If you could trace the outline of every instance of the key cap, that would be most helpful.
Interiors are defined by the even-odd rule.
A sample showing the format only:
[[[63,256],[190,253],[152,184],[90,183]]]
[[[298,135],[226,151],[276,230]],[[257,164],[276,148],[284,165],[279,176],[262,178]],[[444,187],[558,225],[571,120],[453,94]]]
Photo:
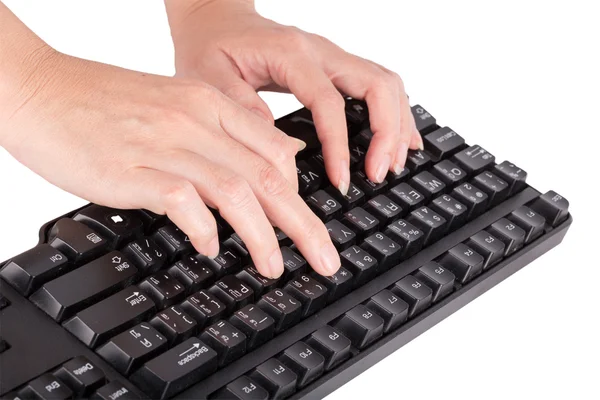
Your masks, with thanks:
[[[365,193],[357,186],[354,183],[350,182],[348,192],[344,197],[337,188],[331,187],[325,190],[340,201],[344,211],[352,209],[361,205],[365,202],[366,198]]]
[[[224,316],[226,308],[225,305],[212,294],[204,290],[202,290],[190,296],[186,300],[181,303],[181,308],[198,322],[199,326],[202,327],[213,323]]]
[[[275,332],[275,320],[254,304],[250,304],[235,312],[230,318],[229,322],[247,336],[247,349],[249,351],[265,343],[273,337]]]
[[[378,262],[378,274],[397,264],[400,260],[402,252],[402,246],[391,239],[381,232],[378,232],[364,239],[366,240],[360,245],[367,253],[374,256]]]
[[[401,219],[392,223],[385,229],[384,233],[402,246],[403,250],[401,255],[401,259],[408,258],[417,253],[423,247],[424,241],[424,234],[421,230],[405,220]]]
[[[350,141],[349,145],[350,147],[350,156],[351,160],[350,162],[350,166],[352,170],[358,170],[363,168],[366,153],[366,149],[354,141]]]
[[[192,317],[187,314],[178,306],[172,306],[160,312],[150,320],[150,324],[168,340],[170,346],[174,344],[178,344],[192,336],[196,331],[198,327],[197,322]]]
[[[225,275],[236,273],[241,267],[241,260],[239,255],[232,249],[226,245],[222,245],[219,250],[219,254],[213,259],[200,255],[200,259],[214,272],[217,279]]]
[[[472,219],[480,215],[486,210],[488,203],[488,195],[474,185],[468,183],[464,183],[454,189],[451,195],[461,203],[467,206],[468,212],[467,219]]]
[[[435,197],[444,192],[446,188],[446,185],[428,171],[423,171],[416,175],[411,179],[410,183],[418,192],[423,194],[428,201],[431,197]]]
[[[477,174],[493,166],[495,159],[493,155],[479,145],[474,145],[455,154],[452,159],[455,162],[469,174]]]
[[[462,226],[466,222],[468,210],[466,206],[459,202],[449,195],[445,194],[433,200],[430,204],[430,208],[435,212],[439,213],[442,217],[446,219],[448,227],[448,231],[452,231]]]
[[[372,199],[365,205],[364,209],[371,214],[380,221],[381,225],[387,225],[399,218],[404,214],[401,206],[397,204],[388,197],[384,195],[378,195]]]
[[[257,305],[260,308],[274,319],[276,322],[275,332],[280,332],[296,324],[301,319],[302,313],[302,306],[299,300],[294,298],[280,289],[275,289],[266,294],[258,301]]]
[[[138,237],[142,236],[144,230],[144,226],[142,220],[136,212],[127,210],[119,210],[94,204],[79,211],[73,218],[76,221],[83,223],[91,228],[109,241],[112,248],[118,248]]]
[[[62,218],[56,222],[50,231],[48,243],[55,248],[68,257],[69,260],[76,264],[80,264],[96,257],[104,251],[108,245],[108,241],[101,237],[94,231],[85,225],[68,218]]]
[[[418,131],[423,135],[433,131],[438,128],[436,123],[436,119],[428,112],[421,106],[417,104],[411,107],[411,111],[413,115],[416,125]]]
[[[80,312],[63,324],[64,328],[70,332],[89,347],[93,348],[100,344],[115,333],[124,330],[133,326],[151,314],[155,308],[154,302],[143,293],[135,286],[131,286],[84,310]]]
[[[435,212],[428,207],[420,207],[420,208],[413,210],[410,214],[407,219],[408,222],[421,229],[424,235],[424,247],[440,239],[444,234],[448,228],[448,224],[445,218]]]
[[[281,247],[281,251],[283,259],[284,271],[281,278],[283,282],[305,271],[308,265],[305,259],[296,252],[288,247]]]
[[[368,121],[369,115],[368,109],[366,103],[363,101],[354,99],[346,100],[345,110],[347,119],[350,124],[357,125],[361,125]]]
[[[284,290],[294,298],[299,300],[302,304],[302,316],[305,317],[311,315],[325,306],[327,299],[327,288],[321,283],[305,273],[303,273],[290,280],[284,288]]]
[[[545,218],[528,207],[526,206],[522,206],[513,211],[507,218],[523,229],[526,233],[525,238],[525,244],[527,244],[541,236],[544,232],[545,222]]]
[[[218,391],[216,395],[210,398],[216,400],[268,400],[269,396],[268,392],[252,380],[246,376],[242,376],[227,384],[225,387]]]
[[[218,356],[218,363],[219,367],[224,366],[241,357],[246,353],[246,336],[239,330],[227,321],[221,320],[205,329],[200,336],[200,339],[217,352]]]
[[[59,322],[71,316],[78,311],[83,309],[88,305],[97,301],[125,287],[131,283],[138,271],[120,251],[113,251],[46,284],[31,296],[30,300],[51,317]]]
[[[433,160],[438,161],[443,158],[446,158],[465,147],[465,143],[464,139],[449,127],[442,127],[424,136],[423,141],[426,150],[433,155]]]
[[[143,364],[167,349],[167,339],[148,323],[140,323],[132,328],[115,336],[106,343],[97,349],[97,353],[116,369],[120,373],[127,376],[132,372],[136,370]]]
[[[364,284],[374,277],[377,271],[377,260],[360,247],[355,245],[340,253],[341,257],[342,265],[352,273],[354,277],[354,287],[362,286]]]
[[[568,213],[569,202],[563,197],[551,190],[542,195],[531,204],[531,209],[537,212],[544,217],[549,224],[553,227],[558,226],[568,218],[569,212]]]
[[[361,146],[365,148],[369,148],[370,144],[371,141],[374,136],[374,135],[370,127],[363,127],[365,128],[360,129],[357,134],[353,137],[353,141]]]
[[[198,338],[193,337],[151,360],[145,363],[143,367],[132,375],[131,379],[137,386],[142,388],[152,399],[163,399],[168,398],[192,385],[213,373],[217,368],[217,353]]]
[[[505,218],[502,218],[491,225],[487,230],[495,237],[501,240],[506,245],[504,256],[506,257],[514,253],[522,248],[525,242],[526,232],[521,228]]]
[[[252,379],[268,391],[270,396],[269,398],[274,400],[285,399],[296,391],[297,376],[291,369],[275,358],[271,358],[258,366],[250,374],[250,378]]]
[[[41,244],[8,261],[4,267],[0,270],[0,276],[5,280],[20,293],[24,296],[28,296],[36,290],[43,284],[67,272],[73,268],[73,265],[68,263],[66,256],[48,244]]]
[[[466,245],[461,243],[451,249],[439,260],[439,264],[447,268],[452,271],[458,281],[462,284],[467,282],[481,273],[483,269],[483,264],[484,260],[482,256]]]
[[[363,171],[357,171],[352,174],[352,181],[354,182],[366,193],[367,197],[373,197],[383,192],[387,186],[387,182],[385,179],[379,183],[374,182],[369,179]]]
[[[287,348],[280,357],[281,361],[295,372],[297,376],[297,384],[300,389],[319,377],[324,371],[324,364],[325,360],[323,356],[304,342],[300,341]]]
[[[279,281],[279,279],[273,279],[262,276],[256,269],[254,266],[250,265],[244,269],[236,275],[239,279],[252,288],[254,295],[254,300],[259,299],[262,294],[269,291],[275,287]]]
[[[130,243],[123,249],[123,253],[129,258],[138,269],[144,273],[154,273],[163,267],[167,260],[167,253],[156,244],[152,238],[148,237],[142,237]]]
[[[4,340],[0,336],[0,354],[2,354],[2,353],[10,348],[10,345]]]
[[[297,172],[299,185],[299,192],[301,196],[307,195],[314,192],[318,190],[322,183],[322,177],[315,167],[311,166],[308,162],[304,161],[298,161],[296,165]]]
[[[61,366],[53,375],[58,378],[68,386],[74,393],[78,397],[87,397],[94,391],[102,386],[106,383],[106,378],[104,373],[99,367],[95,365],[87,358],[83,356],[79,356],[70,360]]]
[[[167,224],[156,231],[152,236],[154,240],[162,249],[166,250],[168,256],[168,260],[171,261],[184,255],[191,253],[194,249],[192,244],[188,236],[176,226],[172,224]]]
[[[493,206],[499,204],[508,197],[509,187],[507,183],[489,171],[484,171],[475,177],[473,181],[474,184],[488,195],[489,206]]]
[[[292,244],[292,240],[282,231],[278,228],[274,228],[275,234],[278,241],[280,247],[285,246],[289,246]]]
[[[5,308],[11,304],[9,300],[1,294],[0,295],[0,310],[4,309]]]
[[[358,236],[365,236],[370,234],[377,230],[379,222],[375,217],[363,209],[364,208],[357,207],[349,211],[344,214],[344,220],[351,229],[356,232]]]
[[[515,165],[507,161],[505,161],[494,167],[494,173],[509,184],[509,195],[512,195],[522,190],[527,186],[526,184],[527,172],[521,169]]]
[[[323,190],[319,190],[312,194],[307,197],[306,202],[317,216],[324,221],[328,221],[331,219],[336,217],[341,212],[342,208],[341,204],[328,193]]]
[[[19,397],[25,399],[47,400],[71,399],[73,395],[72,390],[68,387],[59,379],[48,373],[46,373],[28,383],[24,388],[19,391]]]
[[[133,393],[126,387],[122,383],[117,380],[114,380],[109,383],[98,390],[92,397],[93,400],[141,400],[141,397]]]
[[[483,269],[484,271],[501,261],[505,252],[505,247],[504,243],[492,235],[485,231],[478,232],[467,240],[466,245],[471,248],[484,257]]]
[[[396,185],[407,180],[410,175],[410,171],[408,168],[404,168],[400,171],[399,175],[392,171],[389,171],[386,177],[387,182],[391,186]]]
[[[276,127],[289,135],[304,141],[307,143],[307,150],[311,150],[318,149],[320,146],[314,125],[314,124],[305,118],[308,114],[297,113],[297,117],[293,117],[289,119],[280,119],[275,122]]]
[[[145,232],[150,232],[155,230],[159,227],[165,224],[168,219],[166,215],[160,215],[144,209],[140,209],[135,211],[142,220],[145,227]]]
[[[156,304],[159,309],[165,308],[182,300],[185,294],[185,290],[183,285],[173,277],[166,272],[159,272],[145,279],[139,284],[139,288],[145,292]]]
[[[313,277],[323,283],[327,289],[328,293],[328,297],[327,302],[330,303],[344,296],[350,292],[353,286],[353,274],[348,270],[342,266],[341,266],[335,274],[330,276],[323,276],[313,273]]]
[[[253,300],[254,296],[252,288],[235,276],[229,275],[224,277],[209,289],[209,292],[217,297],[226,307],[226,313],[228,314],[248,304]]]
[[[405,301],[409,305],[408,314],[408,318],[412,318],[426,309],[431,305],[433,294],[432,288],[430,288],[415,277],[411,275],[408,275],[394,284],[390,289],[395,294]]]
[[[443,160],[434,165],[431,171],[434,175],[441,179],[447,186],[452,187],[457,185],[463,182],[467,179],[467,173],[463,169],[459,168],[456,164],[449,160]]]
[[[415,274],[415,277],[420,281],[433,290],[432,297],[432,302],[435,303],[452,293],[455,279],[454,274],[434,261],[430,261],[418,269]]]
[[[233,233],[223,244],[225,246],[237,255],[240,259],[242,264],[245,264],[250,261],[250,254],[248,249],[245,243],[237,233]]]
[[[345,249],[355,243],[356,239],[356,234],[348,227],[337,220],[331,220],[325,224],[328,231],[331,239],[335,247],[340,251]]]
[[[324,369],[327,371],[333,368],[341,363],[351,357],[351,349],[350,351],[351,341],[346,337],[330,326],[327,325],[312,333],[307,339],[306,343],[313,348],[324,357]]]
[[[410,173],[416,174],[424,170],[428,169],[431,163],[431,158],[427,154],[422,151],[409,149],[408,152],[405,166],[412,172]]]
[[[391,189],[389,193],[389,197],[397,202],[401,206],[404,211],[409,211],[419,206],[425,202],[425,197],[420,193],[414,189],[407,183],[401,183]]]
[[[181,260],[176,262],[173,266],[169,268],[168,273],[179,282],[183,284],[187,293],[192,293],[206,287],[215,280],[213,271],[209,268],[200,260],[196,257],[192,256],[186,256]]]
[[[365,304],[367,308],[383,318],[384,322],[384,326],[383,330],[384,334],[396,328],[408,319],[408,303],[398,297],[388,290],[384,289],[368,300]]]
[[[363,305],[359,304],[347,312],[334,324],[334,328],[348,338],[357,349],[362,349],[381,337],[383,333],[384,321],[381,317],[368,309]]]

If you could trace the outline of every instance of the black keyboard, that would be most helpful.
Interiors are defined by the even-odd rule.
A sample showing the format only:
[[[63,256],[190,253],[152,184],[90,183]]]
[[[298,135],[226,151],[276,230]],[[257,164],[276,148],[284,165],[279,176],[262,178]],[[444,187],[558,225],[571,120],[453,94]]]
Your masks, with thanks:
[[[277,231],[286,270],[279,280],[262,277],[254,268],[244,243],[217,214],[221,248],[219,256],[212,260],[196,254],[186,235],[166,218],[144,210],[117,210],[91,204],[43,225],[38,246],[0,265],[0,397],[12,399],[61,399],[87,397],[112,400],[145,398],[220,399],[320,399],[561,242],[571,223],[567,200],[551,190],[543,194],[526,184],[526,171],[507,161],[496,163],[495,156],[479,145],[469,145],[453,129],[439,126],[434,117],[418,104],[411,108],[424,141],[425,151],[410,151],[404,171],[378,184],[369,180],[362,171],[365,154],[371,138],[366,104],[349,98],[346,107],[351,154],[352,184],[344,197],[325,179],[325,168],[309,110],[303,109],[277,120],[277,127],[309,144],[297,159],[299,192],[327,227],[342,259],[342,268],[331,278],[316,274],[284,232]]]

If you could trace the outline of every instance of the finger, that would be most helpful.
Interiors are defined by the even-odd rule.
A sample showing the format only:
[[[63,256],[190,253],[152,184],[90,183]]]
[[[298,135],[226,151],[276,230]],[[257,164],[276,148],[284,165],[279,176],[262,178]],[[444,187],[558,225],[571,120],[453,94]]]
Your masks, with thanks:
[[[166,214],[172,222],[176,224],[188,237],[198,252],[212,258],[216,257],[219,252],[219,245],[216,221],[211,213],[190,181],[174,175],[154,169],[144,168],[135,168],[126,173],[116,184],[112,191],[114,198],[114,204],[121,208],[144,208],[161,215]]]
[[[166,171],[179,174],[185,179],[190,181],[202,198],[214,205],[244,241],[259,272],[265,276],[272,278],[278,278],[283,272],[283,260],[274,231],[252,190],[244,178],[228,169],[217,166],[206,159],[192,152],[181,150],[168,157],[161,157],[158,166]]]

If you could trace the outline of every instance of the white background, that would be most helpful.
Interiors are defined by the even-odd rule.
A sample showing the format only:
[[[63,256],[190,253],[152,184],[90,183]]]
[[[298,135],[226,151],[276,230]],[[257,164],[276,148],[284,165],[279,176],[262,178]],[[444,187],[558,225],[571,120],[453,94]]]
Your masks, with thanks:
[[[324,35],[351,52],[376,61],[401,74],[413,102],[421,103],[444,125],[450,126],[471,142],[486,146],[501,161],[507,158],[529,172],[529,182],[542,193],[552,188],[570,200],[575,221],[563,244],[327,397],[332,400],[368,398],[379,399],[599,399],[600,341],[598,289],[600,281],[597,233],[600,229],[598,155],[600,144],[598,122],[600,80],[598,12],[593,1],[506,1],[502,2],[390,1],[258,1],[258,11],[272,19]],[[7,5],[44,39],[60,51],[133,69],[167,75],[174,74],[172,45],[161,0],[63,1],[4,0]],[[52,186],[21,166],[0,148],[0,261],[34,246],[40,224],[85,203]],[[277,117],[298,107],[293,99],[280,95],[265,95]]]

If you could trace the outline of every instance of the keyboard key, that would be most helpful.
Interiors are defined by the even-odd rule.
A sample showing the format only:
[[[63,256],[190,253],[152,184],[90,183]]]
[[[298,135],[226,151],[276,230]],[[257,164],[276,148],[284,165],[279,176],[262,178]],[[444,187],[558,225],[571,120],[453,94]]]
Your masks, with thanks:
[[[337,220],[331,220],[325,224],[328,231],[331,239],[335,247],[340,251],[345,249],[355,243],[356,239],[356,234],[348,227]]]
[[[365,304],[367,308],[383,318],[384,322],[384,326],[383,330],[384,334],[396,328],[408,319],[408,303],[398,297],[388,290],[384,289],[368,300]]]
[[[378,195],[372,199],[365,205],[364,209],[378,219],[382,225],[387,225],[399,218],[403,215],[403,210],[400,205],[397,204],[388,197],[384,195]]]
[[[273,318],[276,322],[276,332],[280,332],[296,324],[301,319],[302,313],[302,305],[299,301],[283,291],[278,289],[274,289],[266,294],[258,301],[257,305],[265,312]]]
[[[132,392],[120,382],[118,380],[114,380],[109,383],[98,390],[92,397],[93,400],[141,400],[142,398]]]
[[[353,286],[353,274],[348,270],[342,266],[341,266],[335,274],[330,276],[323,276],[313,273],[314,276],[326,286],[328,293],[328,297],[327,302],[330,303],[349,293]]]
[[[522,228],[505,218],[502,218],[491,225],[487,230],[495,237],[501,240],[506,245],[504,256],[506,257],[514,253],[522,248],[525,242],[526,233]]]
[[[438,178],[433,175],[427,171],[423,171],[416,175],[411,179],[410,183],[418,192],[423,194],[428,201],[431,197],[435,197],[444,192],[447,186]]]
[[[367,149],[352,140],[349,144],[350,146],[350,159],[351,157],[350,166],[353,171],[354,170],[362,169],[364,162]]]
[[[326,371],[331,369],[338,365],[342,362],[351,357],[351,349],[350,351],[351,342],[348,338],[331,327],[327,325],[312,333],[305,342],[325,358],[324,367]]]
[[[287,398],[296,391],[297,376],[291,369],[275,358],[271,358],[254,369],[250,374],[250,378],[252,379],[268,391],[270,396],[269,399],[277,400]]]
[[[353,345],[360,350],[364,348],[382,336],[384,324],[384,320],[379,316],[362,305],[358,305],[347,312],[334,324],[334,328],[348,338],[349,338]]]
[[[352,181],[358,185],[365,193],[369,197],[373,197],[381,193],[385,189],[387,185],[386,179],[379,183],[374,182],[369,179],[363,171],[357,171],[352,174]]]
[[[298,161],[296,165],[299,187],[299,192],[301,196],[307,195],[314,192],[319,189],[322,183],[322,177],[320,172],[313,166],[306,161]]]
[[[459,168],[456,164],[449,160],[443,160],[435,165],[431,171],[434,175],[441,179],[446,185],[452,187],[457,185],[463,182],[467,179],[467,173],[463,169]]]
[[[172,306],[160,312],[150,320],[150,324],[158,331],[167,338],[169,345],[177,344],[189,338],[196,332],[198,325],[196,321],[182,310],[179,306]]]
[[[133,374],[131,379],[137,386],[142,388],[152,399],[163,399],[168,398],[192,385],[211,374],[217,369],[217,353],[198,338],[191,338],[144,364],[142,368]]]
[[[254,300],[258,300],[262,294],[269,291],[275,287],[279,281],[279,279],[273,279],[265,277],[258,272],[254,266],[250,265],[244,269],[236,275],[239,279],[251,287],[254,293]]]
[[[468,210],[466,206],[454,199],[452,196],[445,194],[433,200],[430,204],[431,209],[445,218],[448,224],[448,231],[452,231],[462,226],[466,222]]]
[[[369,148],[370,144],[371,141],[374,136],[374,135],[370,127],[365,127],[361,129],[360,129],[356,135],[354,136],[352,140],[356,143],[365,148]]]
[[[218,363],[219,367],[224,366],[241,357],[246,353],[246,336],[239,330],[227,321],[221,320],[205,329],[200,336],[200,339],[217,352],[218,356]]]
[[[367,121],[369,117],[368,107],[364,101],[354,99],[346,100],[345,111],[346,109],[346,116],[349,123],[355,125],[361,125]]]
[[[360,236],[368,235],[376,231],[379,224],[379,221],[372,215],[363,209],[363,208],[357,207],[349,211],[344,214],[344,219],[350,228]]]
[[[254,294],[252,288],[247,284],[235,276],[231,275],[227,275],[220,280],[208,290],[209,292],[217,297],[226,307],[226,313],[228,314],[250,303],[254,298]]]
[[[171,261],[184,255],[191,253],[194,249],[192,244],[188,236],[176,226],[172,224],[168,224],[158,229],[152,237],[157,244],[161,248],[166,250],[169,260]]]
[[[568,218],[569,212],[568,213],[569,202],[563,197],[551,190],[542,195],[531,204],[531,209],[541,214],[552,227],[555,227],[559,225]]]
[[[344,197],[337,188],[331,187],[325,190],[334,197],[339,200],[342,206],[345,211],[352,209],[361,205],[365,202],[366,198],[365,193],[357,186],[354,183],[350,182],[348,192]]]
[[[405,183],[401,183],[391,189],[389,193],[389,197],[396,201],[400,205],[404,211],[408,211],[413,209],[425,203],[425,197],[420,193],[414,189],[409,184]]]
[[[58,370],[54,372],[54,375],[67,385],[74,393],[78,397],[87,397],[94,391],[102,386],[106,383],[106,378],[104,372],[97,366],[93,364],[90,360],[83,356],[78,356],[63,364]]]
[[[97,349],[97,353],[102,357],[120,373],[124,375],[128,375],[139,368],[142,364],[164,351],[167,347],[167,339],[148,323],[141,323],[119,334]]]
[[[471,248],[484,257],[483,269],[484,271],[501,261],[505,252],[505,245],[502,241],[485,231],[478,232],[467,240],[466,245]]]
[[[63,324],[64,328],[73,334],[86,345],[93,348],[100,344],[115,333],[126,329],[133,326],[150,315],[155,308],[154,302],[143,293],[135,286],[131,286],[92,306],[80,312]]]
[[[31,296],[30,300],[51,317],[59,322],[98,300],[118,291],[131,283],[138,271],[120,251],[113,251],[48,283]]]
[[[285,281],[305,271],[308,265],[305,259],[292,249],[288,247],[281,247],[281,251],[283,259],[284,271],[281,279]]]
[[[167,253],[157,245],[151,237],[143,237],[136,240],[129,244],[123,249],[123,253],[128,257],[139,270],[145,273],[154,273],[163,267],[167,260]]]
[[[25,399],[47,400],[72,399],[73,393],[71,389],[59,379],[48,373],[46,373],[28,383],[24,388],[19,391],[19,397]]]
[[[232,249],[226,245],[220,245],[219,254],[213,259],[200,255],[199,258],[215,273],[216,279],[226,275],[236,273],[241,267],[241,257]]]
[[[154,231],[160,226],[164,225],[164,224],[168,219],[166,215],[160,215],[144,209],[135,210],[138,215],[142,220],[144,224],[146,232]]]
[[[7,307],[11,304],[9,300],[1,294],[0,295],[0,310],[1,310]]]
[[[355,245],[341,252],[341,257],[342,265],[352,273],[354,278],[354,288],[364,284],[374,277],[377,271],[377,260],[360,247]]]
[[[467,206],[468,212],[467,219],[471,219],[476,217],[483,213],[486,209],[488,204],[488,195],[474,185],[468,183],[464,183],[454,189],[451,195],[461,203]]]
[[[48,243],[55,248],[68,257],[72,263],[79,264],[96,257],[102,253],[108,245],[108,241],[103,238],[90,228],[83,224],[68,218],[62,218],[55,223],[50,232]]]
[[[407,180],[410,175],[410,171],[408,168],[404,168],[400,171],[399,175],[392,171],[389,171],[386,177],[386,181],[387,180],[389,185],[394,185],[398,184]]]
[[[437,129],[436,119],[428,112],[421,106],[417,104],[411,107],[411,111],[413,115],[416,125],[417,129],[422,135],[428,133]]]
[[[267,314],[256,305],[250,304],[237,311],[230,317],[229,322],[247,336],[247,349],[249,351],[265,343],[273,337],[275,332],[275,320]]]
[[[321,220],[326,221],[336,217],[341,212],[342,208],[341,204],[328,193],[323,190],[319,190],[312,194],[307,197],[306,202],[313,211]]]
[[[474,145],[461,151],[454,155],[452,159],[455,162],[469,174],[472,175],[477,174],[493,166],[495,159],[493,155],[479,145]]]
[[[462,285],[481,273],[483,269],[484,258],[479,254],[465,244],[461,243],[451,249],[440,259],[439,264],[451,270]]]
[[[427,154],[422,151],[418,150],[413,150],[409,149],[408,152],[405,166],[412,172],[410,173],[416,174],[426,169],[428,169],[431,163],[431,158]]]
[[[297,384],[300,389],[317,378],[324,372],[324,364],[325,360],[323,356],[304,342],[298,342],[286,349],[280,357],[282,362],[296,373],[297,377]]]
[[[218,392],[215,396],[211,397],[212,399],[219,400],[227,399],[228,400],[268,400],[269,396],[268,392],[257,384],[251,379],[245,376],[241,376],[228,384]]]
[[[230,236],[227,240],[224,241],[223,245],[240,257],[242,263],[244,264],[250,261],[250,254],[248,249],[245,243],[238,234],[234,232]]]
[[[288,282],[284,289],[289,294],[296,299],[300,300],[302,304],[302,316],[305,317],[310,315],[321,309],[326,305],[327,297],[327,288],[317,280],[306,274],[300,274]]]
[[[24,296],[28,296],[43,284],[72,269],[72,264],[69,264],[67,258],[59,251],[47,244],[41,244],[19,255],[8,261],[4,267],[0,270],[0,276],[9,283],[20,293]]]
[[[288,246],[292,245],[292,241],[282,230],[278,228],[274,228],[274,231],[280,247],[284,246]]]
[[[9,349],[10,347],[9,343],[0,337],[0,354],[1,354],[5,351]]]
[[[525,240],[525,244],[527,244],[541,236],[544,232],[545,224],[545,218],[528,207],[526,206],[522,206],[513,211],[507,218],[523,229],[526,233]]]
[[[418,269],[415,274],[415,277],[433,290],[432,301],[434,303],[442,299],[451,293],[452,293],[455,279],[454,274],[434,261],[430,261]]]
[[[504,181],[489,171],[485,171],[474,177],[473,183],[487,194],[489,199],[489,206],[497,205],[507,198],[509,193],[509,185]]]
[[[428,308],[431,304],[433,296],[433,290],[430,288],[415,277],[410,275],[408,275],[393,285],[390,289],[391,291],[405,301],[409,305],[408,314],[408,318],[411,318]]]
[[[226,308],[224,304],[212,294],[207,291],[203,290],[190,296],[184,301],[181,304],[181,308],[198,322],[199,326],[202,327],[206,325],[211,324],[217,320],[224,317]]]
[[[378,262],[378,269],[379,273],[388,269],[391,267],[396,265],[400,260],[402,252],[402,246],[391,239],[381,232],[378,232],[368,237],[367,237],[361,246],[367,253],[375,257]]]
[[[420,207],[420,208],[413,210],[406,220],[418,228],[420,228],[424,235],[424,247],[440,239],[446,231],[448,227],[448,224],[445,218],[435,212],[428,207]]]
[[[119,210],[93,204],[79,211],[72,219],[87,225],[109,241],[112,248],[118,248],[138,237],[142,236],[144,230],[144,226],[139,214],[134,211],[126,210]]]
[[[147,293],[150,298],[156,303],[158,308],[161,309],[181,301],[185,294],[185,289],[183,285],[173,277],[166,272],[159,272],[147,278],[139,284],[140,289]]]
[[[512,195],[522,190],[527,186],[526,184],[527,172],[521,169],[515,165],[507,161],[505,161],[494,167],[494,173],[509,184],[509,195]]]
[[[423,141],[426,150],[433,155],[434,161],[438,161],[443,158],[446,158],[465,147],[465,142],[463,138],[454,131],[448,127],[442,127],[424,136]]]
[[[192,293],[204,288],[214,281],[214,272],[204,264],[199,258],[192,256],[186,256],[181,260],[176,262],[173,266],[169,268],[168,273],[179,282],[183,284],[187,292],[188,293]]]
[[[406,221],[401,219],[389,225],[384,232],[396,242],[402,245],[403,249],[401,256],[402,259],[410,257],[420,251],[423,246],[424,240],[424,233],[418,228]]]

